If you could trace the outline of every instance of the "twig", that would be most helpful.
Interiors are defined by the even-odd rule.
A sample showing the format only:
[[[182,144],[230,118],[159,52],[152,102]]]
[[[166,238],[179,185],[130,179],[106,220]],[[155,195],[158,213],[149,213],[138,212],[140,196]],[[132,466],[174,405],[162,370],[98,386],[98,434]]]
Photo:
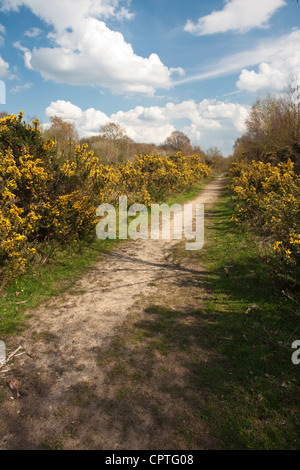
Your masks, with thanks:
[[[17,302],[16,305],[19,305],[24,304],[28,302],[29,302],[29,298],[28,300]]]
[[[7,362],[9,362],[22,348],[23,350],[22,346],[19,346],[14,352],[9,355],[6,361]]]
[[[25,354],[29,354],[25,351],[23,352],[22,352],[18,354],[17,353],[15,357],[18,357]]]

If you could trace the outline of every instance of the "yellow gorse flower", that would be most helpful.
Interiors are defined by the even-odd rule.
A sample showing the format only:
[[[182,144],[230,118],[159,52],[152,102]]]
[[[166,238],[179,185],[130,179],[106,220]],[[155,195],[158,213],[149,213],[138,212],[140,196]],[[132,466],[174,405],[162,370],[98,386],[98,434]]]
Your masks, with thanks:
[[[142,203],[149,207],[152,202],[161,202],[172,193],[188,189],[210,175],[210,169],[202,163],[198,155],[185,156],[180,153],[164,159],[159,155],[137,155],[134,161],[111,166],[101,164],[93,152],[88,151],[87,145],[76,146],[72,155],[65,156],[57,152],[56,141],[49,139],[44,139],[39,128],[38,119],[29,124],[24,123],[22,110],[18,116],[12,115],[0,119],[0,267],[4,267],[13,275],[26,269],[26,265],[39,249],[39,242],[46,240],[56,240],[61,243],[76,242],[90,234],[94,235],[97,222],[96,209],[102,202],[117,203],[119,196],[126,195],[129,204]]]
[[[258,230],[274,240],[273,249],[280,259],[294,265],[299,264],[300,252],[300,177],[294,172],[293,163],[289,160],[274,166],[270,163],[256,162],[249,163],[245,162],[233,163],[230,171],[232,176],[231,188],[237,198],[237,210],[233,219],[236,223],[247,219],[257,226]]]

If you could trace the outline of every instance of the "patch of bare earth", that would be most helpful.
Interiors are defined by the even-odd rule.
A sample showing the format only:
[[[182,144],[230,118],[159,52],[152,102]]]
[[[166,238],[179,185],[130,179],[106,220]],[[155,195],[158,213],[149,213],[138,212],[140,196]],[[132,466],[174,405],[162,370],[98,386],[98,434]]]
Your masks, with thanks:
[[[76,286],[77,294],[66,293],[31,312],[26,331],[11,340],[8,346],[10,351],[22,347],[0,375],[0,449],[195,449],[218,448],[218,444],[210,435],[209,426],[203,415],[207,392],[203,386],[200,392],[194,387],[195,371],[200,363],[205,367],[213,364],[216,359],[201,343],[201,326],[199,315],[207,294],[201,284],[203,270],[194,257],[183,257],[179,264],[172,256],[184,242],[159,240],[137,240],[118,245],[113,252],[103,255],[97,265],[78,281]],[[209,205],[215,202],[223,184],[222,177],[210,182],[194,202]],[[7,387],[10,380],[15,381],[16,389]]]

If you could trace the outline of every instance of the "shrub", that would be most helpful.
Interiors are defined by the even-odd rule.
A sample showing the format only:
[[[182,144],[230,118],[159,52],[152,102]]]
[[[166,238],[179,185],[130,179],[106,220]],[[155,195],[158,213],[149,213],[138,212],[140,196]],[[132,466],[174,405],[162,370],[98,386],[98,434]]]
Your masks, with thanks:
[[[299,284],[300,244],[300,178],[294,171],[293,164],[289,159],[287,163],[280,163],[274,166],[269,163],[257,162],[248,163],[244,162],[233,163],[231,169],[232,179],[231,188],[237,199],[236,213],[233,218],[234,222],[248,221],[263,235],[269,237],[272,241],[273,249],[278,261],[278,272],[291,280],[293,284]]]
[[[157,155],[146,155],[136,156],[134,161],[113,166],[103,165],[92,151],[88,151],[87,145],[74,145],[74,151],[66,156],[64,152],[58,152],[55,141],[43,138],[37,119],[28,125],[22,120],[23,115],[22,111],[18,116],[10,115],[0,119],[0,267],[13,275],[24,271],[34,254],[39,251],[43,243],[57,242],[61,244],[75,242],[90,235],[95,236],[96,214],[96,207],[104,202],[117,203],[120,195],[127,195],[129,204],[142,203],[148,206],[153,202],[160,202],[171,193],[186,190],[210,174],[209,168],[201,163],[200,157],[196,155],[184,156],[180,153],[165,159]]]

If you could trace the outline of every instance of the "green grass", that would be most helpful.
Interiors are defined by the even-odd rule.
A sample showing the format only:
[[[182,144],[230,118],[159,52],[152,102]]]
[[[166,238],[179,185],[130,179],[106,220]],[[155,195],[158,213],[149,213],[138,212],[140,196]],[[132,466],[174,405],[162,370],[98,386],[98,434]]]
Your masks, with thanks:
[[[217,365],[204,373],[200,368],[197,383],[198,388],[209,385],[211,392],[205,414],[215,435],[226,449],[300,449],[299,376],[300,366],[293,365],[291,361],[292,350],[291,345],[294,340],[300,338],[300,320],[296,312],[297,305],[283,294],[280,287],[272,277],[266,259],[273,257],[267,245],[248,228],[238,227],[230,221],[234,208],[233,202],[225,189],[219,204],[214,207],[209,218],[206,231],[208,239],[205,249],[198,256],[209,274],[204,281],[204,285],[210,293],[210,298],[206,302],[202,328],[203,339],[205,346],[223,357],[226,365]]]
[[[54,451],[60,451],[64,450],[63,445],[63,443],[61,439],[51,438],[53,437],[48,437],[44,439],[41,445],[41,446],[43,450]]]

